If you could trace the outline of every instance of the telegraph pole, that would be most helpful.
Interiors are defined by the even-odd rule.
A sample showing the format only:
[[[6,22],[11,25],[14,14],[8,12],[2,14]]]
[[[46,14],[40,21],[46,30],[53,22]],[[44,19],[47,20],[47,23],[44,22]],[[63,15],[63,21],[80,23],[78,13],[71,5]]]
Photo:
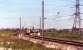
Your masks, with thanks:
[[[40,18],[40,33],[41,31],[41,16]]]
[[[80,11],[80,1],[78,0],[76,0],[76,7],[75,5],[76,9],[74,21],[73,28],[73,32],[77,33],[75,32],[78,32],[80,35],[81,31],[81,24]]]
[[[22,20],[20,15],[19,21],[20,27],[20,33],[21,31],[22,27],[21,24],[22,26],[21,20]]]
[[[42,0],[42,35],[43,37],[44,29],[44,0]]]

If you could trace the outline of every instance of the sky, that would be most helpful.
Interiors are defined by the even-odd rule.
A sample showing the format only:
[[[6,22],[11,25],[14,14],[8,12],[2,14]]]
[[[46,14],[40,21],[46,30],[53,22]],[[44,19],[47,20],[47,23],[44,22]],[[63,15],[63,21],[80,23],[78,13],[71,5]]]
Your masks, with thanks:
[[[39,28],[40,27],[39,23],[40,25],[39,21],[40,23],[40,19],[42,12],[41,14],[42,11],[41,6],[42,8],[41,4],[42,6],[41,1],[43,0],[0,0],[0,28],[19,28],[19,18],[21,15],[22,19],[22,27],[33,28],[31,27],[35,26],[35,28]],[[73,22],[74,18],[73,20],[74,16],[72,16],[75,11],[75,1],[73,0],[44,0],[45,2],[45,18],[46,16],[45,23],[45,28],[54,28],[59,29],[68,28],[72,28]],[[82,0],[79,2],[83,5],[82,3],[83,1]],[[81,13],[83,11],[81,6]],[[56,13],[59,12],[59,14]]]

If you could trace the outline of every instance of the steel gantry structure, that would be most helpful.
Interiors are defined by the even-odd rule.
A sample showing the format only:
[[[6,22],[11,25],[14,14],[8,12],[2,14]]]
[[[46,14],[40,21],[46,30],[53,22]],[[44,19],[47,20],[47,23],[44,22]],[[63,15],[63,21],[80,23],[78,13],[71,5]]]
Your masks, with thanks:
[[[80,11],[80,0],[76,0],[76,3],[75,8],[76,8],[74,21],[72,29],[73,32],[78,33],[80,34],[81,32],[81,24]]]

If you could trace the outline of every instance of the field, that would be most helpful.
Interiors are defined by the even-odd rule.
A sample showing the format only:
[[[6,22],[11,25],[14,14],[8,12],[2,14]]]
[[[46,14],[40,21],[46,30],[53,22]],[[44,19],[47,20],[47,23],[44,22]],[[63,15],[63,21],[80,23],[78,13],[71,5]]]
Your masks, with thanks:
[[[5,47],[6,49],[11,48],[13,49],[11,50],[54,50],[56,49],[46,48],[45,47],[40,45],[41,44],[35,44],[31,42],[22,40],[23,39],[10,38],[14,35],[12,34],[16,32],[8,31],[0,31],[0,45],[1,47]],[[66,32],[45,32],[44,35],[46,37],[55,39],[59,39],[70,40],[83,42],[83,35],[74,34]],[[11,42],[9,44],[6,42]]]
[[[10,48],[13,50],[54,50],[56,49],[46,48],[45,47],[40,45],[41,44],[35,44],[31,42],[22,40],[23,39],[19,39],[11,38],[14,32],[8,31],[1,31],[0,34],[0,46],[6,48],[6,50],[8,50]],[[9,45],[8,43],[9,41]]]
[[[66,32],[45,32],[44,35],[46,37],[56,39],[60,39],[67,40],[78,41],[83,42],[83,35],[81,34],[82,35],[79,34]]]

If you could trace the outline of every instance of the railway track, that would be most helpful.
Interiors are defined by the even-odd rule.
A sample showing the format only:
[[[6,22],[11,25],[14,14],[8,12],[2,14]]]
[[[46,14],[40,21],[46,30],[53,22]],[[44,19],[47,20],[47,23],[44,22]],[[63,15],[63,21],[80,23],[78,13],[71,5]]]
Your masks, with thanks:
[[[44,37],[36,36],[28,36],[28,37],[41,40],[52,42],[55,42],[63,44],[67,44],[76,46],[83,47],[83,43],[79,42],[71,41],[65,40],[53,39]]]

